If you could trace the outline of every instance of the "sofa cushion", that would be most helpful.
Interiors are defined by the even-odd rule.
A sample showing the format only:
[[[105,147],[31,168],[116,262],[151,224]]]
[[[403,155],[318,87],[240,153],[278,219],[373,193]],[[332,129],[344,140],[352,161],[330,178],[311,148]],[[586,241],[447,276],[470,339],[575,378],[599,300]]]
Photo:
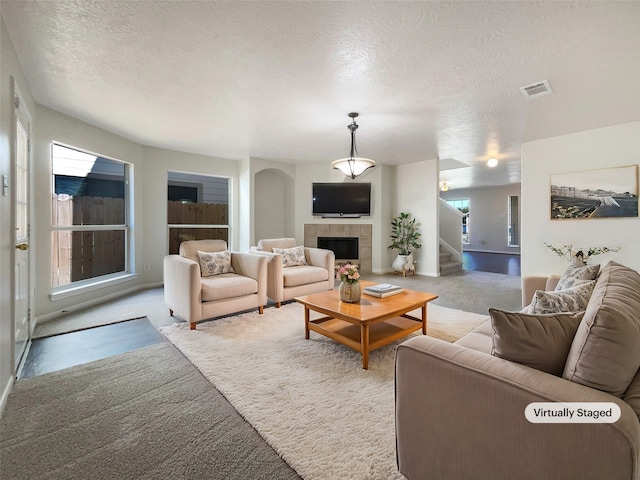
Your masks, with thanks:
[[[565,366],[563,378],[621,397],[627,389],[640,367],[640,273],[611,261],[602,269],[583,318],[575,337]]]
[[[206,252],[198,251],[199,262],[201,269],[201,276],[206,277],[229,273],[234,273],[231,263],[231,253],[228,249],[220,252]]]
[[[283,267],[289,267],[307,264],[305,257],[304,246],[296,246],[298,247],[286,248],[273,248],[273,253],[282,255],[282,263]]]
[[[577,266],[571,265],[566,270],[558,282],[555,289],[556,291],[563,290],[570,288],[586,280],[595,280],[598,276],[598,274],[601,266],[597,265]]]
[[[227,273],[209,277],[203,277],[201,280],[201,293],[203,302],[229,299],[257,293],[258,289],[258,282],[251,278],[231,273]]]
[[[497,357],[534,368],[561,377],[575,333],[585,312],[536,315],[514,312],[509,312],[490,308],[493,344],[491,354]]]
[[[485,353],[491,354],[492,346],[492,332],[491,321],[489,320],[482,323],[467,334],[455,342],[454,343],[461,346]]]
[[[284,287],[292,287],[310,284],[328,280],[328,271],[324,268],[308,265],[296,266],[284,269],[283,270],[283,283]]]
[[[593,291],[596,281],[583,281],[584,283],[575,285],[575,286],[564,290],[554,291],[547,291],[537,290],[534,295],[529,308],[526,313],[537,314],[545,314],[565,312],[572,312],[585,311],[589,300]]]

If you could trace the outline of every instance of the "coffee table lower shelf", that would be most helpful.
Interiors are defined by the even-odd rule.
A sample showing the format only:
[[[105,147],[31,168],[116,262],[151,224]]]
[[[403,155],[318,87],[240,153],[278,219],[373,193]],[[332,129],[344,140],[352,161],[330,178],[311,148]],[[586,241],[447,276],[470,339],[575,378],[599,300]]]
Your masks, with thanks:
[[[382,322],[359,326],[342,320],[330,317],[323,317],[308,321],[308,330],[317,332],[362,354],[363,358],[363,368],[368,369],[368,352],[380,348],[423,328],[422,320],[411,316],[407,315],[390,318]],[[309,332],[306,332],[306,338],[309,338]]]

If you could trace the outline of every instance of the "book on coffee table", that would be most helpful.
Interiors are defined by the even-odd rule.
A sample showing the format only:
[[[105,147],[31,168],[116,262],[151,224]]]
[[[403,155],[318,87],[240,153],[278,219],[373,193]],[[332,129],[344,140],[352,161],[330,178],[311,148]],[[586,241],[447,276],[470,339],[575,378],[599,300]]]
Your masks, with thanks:
[[[400,286],[389,284],[378,284],[376,285],[368,286],[363,289],[363,293],[373,296],[377,297],[382,298],[401,293],[404,289]]]

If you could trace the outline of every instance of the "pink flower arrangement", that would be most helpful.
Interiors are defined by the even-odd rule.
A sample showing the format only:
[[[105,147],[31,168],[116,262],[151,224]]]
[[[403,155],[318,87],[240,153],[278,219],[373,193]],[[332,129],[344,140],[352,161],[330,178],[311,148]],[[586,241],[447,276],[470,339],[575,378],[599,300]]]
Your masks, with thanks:
[[[346,264],[340,267],[338,271],[340,278],[341,282],[353,283],[357,282],[360,277],[358,270],[358,265]]]

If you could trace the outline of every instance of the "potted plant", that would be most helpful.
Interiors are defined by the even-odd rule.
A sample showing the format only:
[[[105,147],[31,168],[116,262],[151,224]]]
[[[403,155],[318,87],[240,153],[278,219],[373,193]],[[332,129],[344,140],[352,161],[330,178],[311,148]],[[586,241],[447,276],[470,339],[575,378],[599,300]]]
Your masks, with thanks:
[[[398,216],[392,219],[392,230],[391,237],[392,243],[388,247],[389,249],[398,250],[399,253],[392,265],[395,271],[410,271],[414,270],[414,263],[412,253],[415,250],[421,248],[421,244],[418,241],[421,235],[416,224],[416,219],[414,219],[410,213],[401,212]]]

